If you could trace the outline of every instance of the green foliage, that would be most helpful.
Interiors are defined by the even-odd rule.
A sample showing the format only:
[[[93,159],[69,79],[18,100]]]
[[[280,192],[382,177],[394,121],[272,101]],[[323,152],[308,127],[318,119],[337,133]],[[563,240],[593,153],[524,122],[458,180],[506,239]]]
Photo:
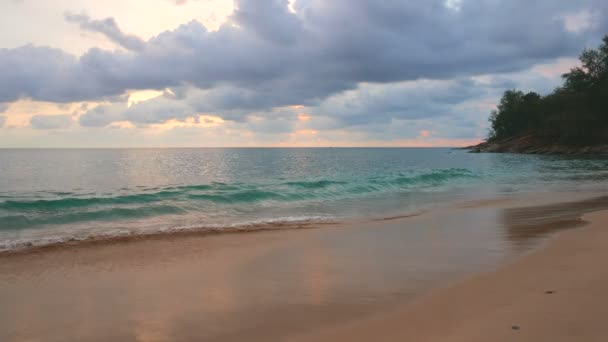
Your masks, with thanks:
[[[600,143],[608,143],[608,36],[604,36],[602,45],[597,49],[587,49],[580,55],[581,67],[572,68],[570,72],[563,75],[564,84],[549,95],[542,97],[538,93],[531,92],[526,94],[516,90],[509,90],[505,92],[496,111],[492,112],[490,119],[491,125],[490,140],[507,138],[531,132],[556,140],[566,144],[576,145]]]
[[[507,90],[504,94],[501,100],[497,111],[493,111],[490,118],[492,130],[491,138],[496,139],[501,139],[519,134],[538,127],[540,118],[539,116],[541,97],[539,94],[532,92],[525,94],[523,92],[515,90]]]

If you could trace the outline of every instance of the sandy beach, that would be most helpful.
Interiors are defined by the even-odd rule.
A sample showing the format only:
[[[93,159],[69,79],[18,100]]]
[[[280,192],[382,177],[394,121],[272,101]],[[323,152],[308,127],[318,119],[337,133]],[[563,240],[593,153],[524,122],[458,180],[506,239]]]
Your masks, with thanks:
[[[601,262],[607,255],[608,232],[603,229],[608,212],[586,213],[607,208],[607,198],[586,198],[581,194],[569,197],[573,202],[535,206],[540,197],[490,199],[462,203],[419,215],[303,229],[257,232],[245,234],[166,236],[46,249],[0,256],[0,341],[54,341],[75,340],[98,341],[335,341],[402,340],[425,341],[574,341],[601,341],[608,332],[602,321],[608,311],[602,292],[608,284]]]
[[[0,0],[0,137],[0,342],[331,342],[339,341],[486,342],[608,342],[608,270],[608,54],[608,0],[563,1],[350,0]]]
[[[585,215],[584,220],[590,222],[585,228],[566,232],[549,242],[546,246],[523,257],[496,271],[474,276],[451,287],[430,293],[414,303],[393,312],[313,337],[296,340],[307,341],[471,341],[605,341],[608,335],[608,327],[604,321],[608,313],[608,298],[605,294],[608,283],[608,275],[602,262],[608,258],[608,210]]]

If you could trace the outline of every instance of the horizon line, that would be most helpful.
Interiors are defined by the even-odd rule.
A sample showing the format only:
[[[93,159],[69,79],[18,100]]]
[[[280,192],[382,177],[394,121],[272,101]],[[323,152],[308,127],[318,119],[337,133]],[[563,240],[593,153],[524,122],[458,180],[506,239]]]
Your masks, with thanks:
[[[102,146],[100,147],[0,147],[0,150],[19,149],[98,149],[342,149],[365,148],[390,148],[394,149],[403,148],[418,148],[422,149],[441,148],[461,149],[469,146],[189,146],[150,146],[148,147],[142,146],[106,147]]]

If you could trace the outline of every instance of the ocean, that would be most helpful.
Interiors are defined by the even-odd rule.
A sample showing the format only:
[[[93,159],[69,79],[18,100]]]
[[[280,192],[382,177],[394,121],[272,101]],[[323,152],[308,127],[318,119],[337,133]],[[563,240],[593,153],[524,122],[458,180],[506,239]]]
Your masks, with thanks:
[[[202,148],[198,149],[0,149],[0,251],[86,240],[190,231],[221,232],[298,228],[327,223],[415,214],[458,201],[493,198],[524,192],[546,192],[588,190],[603,191],[608,175],[608,157],[567,157],[503,154],[473,154],[463,150],[440,148]]]

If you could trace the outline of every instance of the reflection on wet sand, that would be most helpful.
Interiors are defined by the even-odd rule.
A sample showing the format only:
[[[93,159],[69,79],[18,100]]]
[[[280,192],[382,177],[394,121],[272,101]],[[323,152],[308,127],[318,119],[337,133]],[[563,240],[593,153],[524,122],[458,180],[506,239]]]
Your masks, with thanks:
[[[522,246],[533,242],[539,238],[556,232],[561,230],[579,227],[586,223],[581,218],[584,214],[600,210],[608,209],[608,196],[604,196],[571,202],[514,208],[504,209],[502,213],[502,222],[506,230],[506,238],[516,246]]]

